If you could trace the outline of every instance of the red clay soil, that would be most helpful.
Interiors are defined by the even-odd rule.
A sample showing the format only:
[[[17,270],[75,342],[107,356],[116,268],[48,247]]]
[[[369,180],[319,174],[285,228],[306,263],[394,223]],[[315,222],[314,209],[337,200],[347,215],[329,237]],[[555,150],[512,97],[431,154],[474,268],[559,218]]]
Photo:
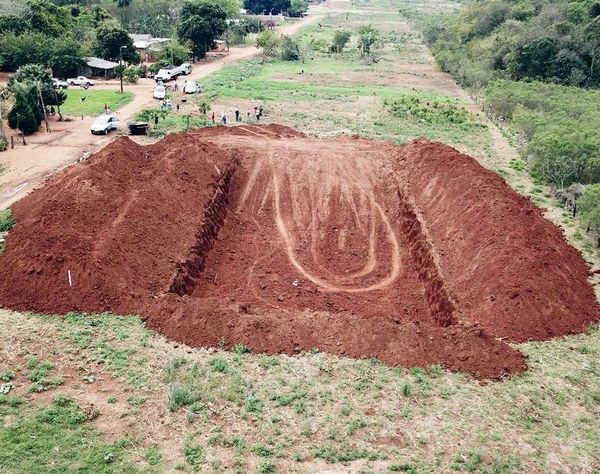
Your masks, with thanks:
[[[512,191],[499,176],[482,168],[472,159],[443,144],[421,141],[402,146],[348,137],[332,140],[311,139],[287,127],[273,126],[204,129],[170,136],[155,145],[140,146],[125,138],[118,139],[85,162],[72,167],[48,181],[45,186],[13,205],[16,226],[8,235],[6,253],[0,257],[0,304],[9,308],[49,313],[76,311],[139,314],[167,337],[195,346],[246,344],[256,352],[292,353],[311,348],[357,357],[376,357],[388,363],[415,366],[439,364],[479,376],[495,378],[525,370],[524,356],[506,343],[579,332],[598,317],[595,296],[587,281],[588,269],[578,252],[566,243],[559,228],[542,218],[541,211],[525,198]]]

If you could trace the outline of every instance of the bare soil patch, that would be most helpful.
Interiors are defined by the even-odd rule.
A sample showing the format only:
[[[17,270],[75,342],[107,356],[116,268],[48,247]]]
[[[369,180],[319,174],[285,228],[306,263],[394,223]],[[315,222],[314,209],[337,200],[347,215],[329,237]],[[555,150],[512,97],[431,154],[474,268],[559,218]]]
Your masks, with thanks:
[[[497,337],[521,341],[583,331],[598,316],[594,294],[587,281],[588,269],[578,252],[566,244],[560,229],[544,219],[539,208],[510,189],[499,176],[482,168],[473,159],[439,143],[416,141],[404,146],[347,137],[331,140],[314,139],[286,127],[271,125],[209,128],[171,136],[153,145],[141,146],[123,136],[85,162],[71,167],[13,206],[17,227],[7,237],[7,251],[0,259],[0,303],[10,308],[51,313],[82,311],[143,315],[150,326],[170,338],[196,346],[244,344],[259,352],[292,353],[313,348],[356,357],[377,357],[386,362],[411,366],[439,364],[485,377],[497,377],[525,370],[524,357]]]
[[[403,89],[413,89],[439,91],[452,97],[465,98],[465,93],[444,73],[436,70],[434,66],[424,65],[421,71],[400,70],[393,72],[386,71],[377,73],[372,71],[356,72],[346,72],[342,75],[336,74],[300,74],[278,75],[272,77],[273,80],[315,85],[322,86],[330,86],[334,84],[338,87],[352,87],[358,85],[364,86],[369,85],[392,87]]]

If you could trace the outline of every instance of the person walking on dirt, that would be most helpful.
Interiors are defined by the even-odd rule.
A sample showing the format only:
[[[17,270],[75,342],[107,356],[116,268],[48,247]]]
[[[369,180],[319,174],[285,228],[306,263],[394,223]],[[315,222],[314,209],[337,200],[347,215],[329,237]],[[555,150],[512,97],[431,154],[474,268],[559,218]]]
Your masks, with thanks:
[[[238,122],[240,121],[240,112],[238,108],[236,106],[235,111],[235,121]]]
[[[177,81],[175,81],[173,87],[174,91],[177,92],[178,90],[178,85]]]
[[[261,105],[259,108],[259,117],[262,117],[263,115],[263,108]]]
[[[255,115],[256,121],[259,121],[260,119],[260,114],[258,106],[255,106]]]
[[[221,117],[221,124],[224,126],[228,125],[227,124],[227,115],[225,111],[223,111]]]
[[[215,124],[215,113],[216,112],[212,111],[212,123]]]

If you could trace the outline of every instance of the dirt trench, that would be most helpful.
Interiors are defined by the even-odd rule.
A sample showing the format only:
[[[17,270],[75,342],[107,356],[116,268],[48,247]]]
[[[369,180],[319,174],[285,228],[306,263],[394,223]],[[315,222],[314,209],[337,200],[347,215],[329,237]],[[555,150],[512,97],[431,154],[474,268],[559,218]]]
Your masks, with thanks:
[[[412,203],[407,196],[405,191],[398,186],[398,195],[401,205],[401,218],[399,224],[409,241],[409,252],[415,262],[419,278],[423,285],[431,316],[440,326],[445,327],[457,323],[455,312],[456,308],[447,291],[437,263],[431,243],[427,236],[425,228]]]
[[[177,263],[175,273],[170,282],[168,291],[182,296],[192,294],[198,277],[204,269],[205,261],[212,248],[226,217],[229,203],[231,182],[240,161],[234,157],[220,175],[215,185],[214,195],[206,207],[200,228],[196,235],[196,241],[189,251],[188,256],[185,260]]]

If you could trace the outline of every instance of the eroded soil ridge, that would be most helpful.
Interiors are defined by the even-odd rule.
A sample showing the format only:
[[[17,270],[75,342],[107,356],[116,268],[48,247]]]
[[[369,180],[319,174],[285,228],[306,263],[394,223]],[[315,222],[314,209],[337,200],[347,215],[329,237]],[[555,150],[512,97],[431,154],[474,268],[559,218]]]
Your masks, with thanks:
[[[150,327],[189,345],[244,344],[256,351],[293,353],[312,348],[355,357],[377,357],[388,363],[415,366],[438,364],[484,377],[499,377],[525,370],[524,356],[506,342],[539,339],[579,332],[598,317],[595,296],[587,280],[589,269],[577,251],[566,243],[560,229],[544,219],[541,210],[509,188],[499,176],[482,168],[476,161],[443,144],[417,140],[405,146],[346,137],[330,140],[313,139],[286,127],[273,125],[211,128],[170,136],[153,145],[142,146],[120,137],[84,163],[69,168],[13,206],[16,226],[7,237],[7,251],[0,258],[0,304],[9,308],[59,314],[73,310],[143,315]]]
[[[177,263],[176,270],[169,286],[169,291],[181,296],[192,294],[196,279],[204,269],[204,263],[225,220],[229,200],[230,184],[239,161],[234,157],[221,174],[215,186],[214,195],[206,207],[201,226],[196,236],[196,241],[189,251],[189,255],[184,261]]]

